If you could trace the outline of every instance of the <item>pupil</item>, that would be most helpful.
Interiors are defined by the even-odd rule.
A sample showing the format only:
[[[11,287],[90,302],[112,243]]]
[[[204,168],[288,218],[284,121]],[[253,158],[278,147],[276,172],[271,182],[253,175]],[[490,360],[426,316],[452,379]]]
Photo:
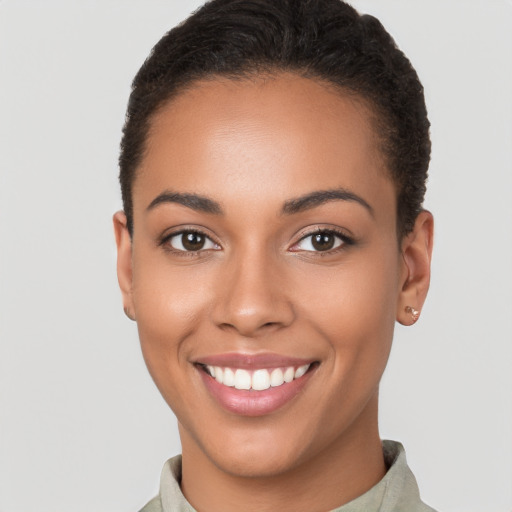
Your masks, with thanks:
[[[328,233],[321,233],[314,235],[312,240],[312,244],[315,249],[319,251],[325,251],[331,249],[334,245],[335,240],[333,235]]]
[[[197,233],[184,233],[182,236],[182,243],[184,248],[191,251],[196,251],[202,249],[204,245],[205,241],[205,237]]]

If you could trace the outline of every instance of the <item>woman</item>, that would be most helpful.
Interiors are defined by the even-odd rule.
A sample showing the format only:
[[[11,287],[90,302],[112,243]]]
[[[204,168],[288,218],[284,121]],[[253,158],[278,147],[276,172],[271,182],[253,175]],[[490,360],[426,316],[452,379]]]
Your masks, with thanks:
[[[120,160],[124,210],[114,216],[118,256],[118,275],[126,314],[137,322],[144,358],[157,387],[178,418],[183,453],[164,466],[160,495],[143,508],[144,512],[184,510],[215,511],[248,510],[338,511],[379,510],[426,511],[400,443],[380,441],[377,420],[379,383],[390,351],[395,320],[407,326],[416,323],[429,287],[433,218],[422,206],[430,152],[429,127],[421,85],[413,68],[375,17],[361,16],[340,0],[213,0],[167,34],[157,45],[135,78],[125,123]]]

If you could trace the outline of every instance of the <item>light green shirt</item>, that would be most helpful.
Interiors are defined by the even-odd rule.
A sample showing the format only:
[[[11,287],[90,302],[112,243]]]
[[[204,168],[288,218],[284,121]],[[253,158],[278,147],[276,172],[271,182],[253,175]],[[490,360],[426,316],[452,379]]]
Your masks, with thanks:
[[[332,512],[436,512],[421,501],[417,484],[414,476],[407,464],[404,448],[400,443],[392,441],[383,441],[383,451],[386,465],[389,469],[383,479],[366,493],[346,504],[333,510]],[[182,494],[179,483],[181,479],[181,456],[177,456],[168,460],[165,464],[161,475],[160,494],[148,503],[140,512],[196,512]]]

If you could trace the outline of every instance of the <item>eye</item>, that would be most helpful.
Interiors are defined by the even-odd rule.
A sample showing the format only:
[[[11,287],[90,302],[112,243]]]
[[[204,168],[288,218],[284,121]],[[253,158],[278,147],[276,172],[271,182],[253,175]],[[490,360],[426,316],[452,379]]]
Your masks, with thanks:
[[[296,244],[292,248],[293,251],[300,251],[323,252],[329,251],[337,248],[345,244],[349,244],[352,242],[345,236],[332,231],[326,230],[321,230],[304,237]]]
[[[189,231],[191,230],[175,233],[163,241],[168,244],[173,249],[177,251],[188,252],[195,252],[203,250],[218,249],[221,247],[204,234],[196,231]]]

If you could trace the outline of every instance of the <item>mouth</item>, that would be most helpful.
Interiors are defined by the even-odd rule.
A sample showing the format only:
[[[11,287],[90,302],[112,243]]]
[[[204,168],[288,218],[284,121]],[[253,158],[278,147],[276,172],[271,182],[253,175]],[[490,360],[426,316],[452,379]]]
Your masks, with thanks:
[[[232,387],[238,390],[248,390],[261,391],[282,386],[291,382],[305,375],[311,367],[313,363],[309,363],[297,367],[292,366],[273,368],[260,368],[252,370],[241,368],[234,368],[209,365],[201,365],[203,370],[220,384],[227,387]]]
[[[204,383],[210,394],[223,409],[235,414],[245,416],[260,416],[272,413],[289,403],[307,384],[310,378],[319,365],[317,361],[294,360],[270,356],[232,356],[213,357],[194,363],[199,372]]]

